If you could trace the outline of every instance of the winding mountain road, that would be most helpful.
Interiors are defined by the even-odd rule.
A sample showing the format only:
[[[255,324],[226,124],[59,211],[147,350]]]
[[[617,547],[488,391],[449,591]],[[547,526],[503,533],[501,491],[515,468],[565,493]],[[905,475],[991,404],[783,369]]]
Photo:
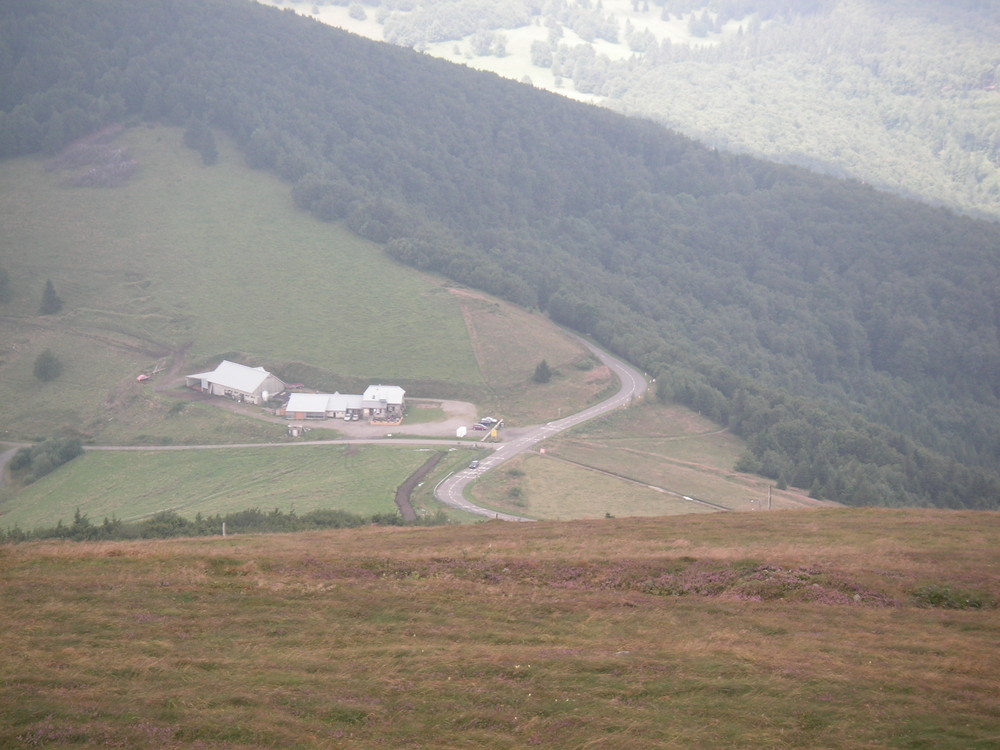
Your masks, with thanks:
[[[619,391],[610,398],[573,415],[541,425],[511,431],[511,439],[497,446],[493,453],[479,461],[478,466],[448,476],[435,489],[435,497],[445,505],[471,513],[505,521],[526,522],[536,519],[494,511],[475,505],[465,498],[465,488],[482,475],[516,456],[529,450],[538,443],[570,428],[627,405],[645,394],[649,384],[643,374],[632,366],[600,349],[581,337],[574,336],[616,374],[621,384]]]

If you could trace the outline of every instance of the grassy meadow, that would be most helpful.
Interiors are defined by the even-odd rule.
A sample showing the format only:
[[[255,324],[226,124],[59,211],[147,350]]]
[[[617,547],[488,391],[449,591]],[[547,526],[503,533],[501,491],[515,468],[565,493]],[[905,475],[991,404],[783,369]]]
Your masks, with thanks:
[[[69,523],[77,509],[95,523],[113,517],[125,521],[138,520],[167,509],[185,516],[223,514],[250,508],[303,512],[319,509],[340,509],[361,515],[395,512],[394,495],[397,487],[428,459],[428,449],[355,445],[291,446],[272,448],[109,452],[90,451],[40,482],[30,485],[19,494],[16,505],[0,516],[0,526],[26,529],[54,525],[60,519]]]
[[[482,477],[471,490],[477,502],[487,507],[549,520],[633,516],[652,516],[723,511],[753,511],[766,509],[769,481],[731,470],[743,451],[742,440],[688,409],[647,399],[630,408],[587,423],[543,443],[544,452],[523,456]],[[771,509],[814,508],[822,504],[793,489],[781,491],[771,488]],[[708,504],[682,499],[687,496]]]
[[[472,490],[477,503],[492,509],[517,513],[538,519],[555,520],[603,518],[609,516],[658,516],[692,513],[712,512],[711,508],[686,501],[643,484],[542,455],[529,454],[512,460],[499,469],[484,476]]]
[[[66,187],[67,173],[36,157],[7,161],[0,165],[0,213],[6,218],[2,264],[12,277],[14,300],[3,307],[1,321],[0,398],[4,427],[10,437],[28,437],[70,424],[99,439],[108,416],[132,419],[141,408],[120,401],[150,400],[148,385],[137,391],[133,379],[165,357],[179,357],[177,376],[213,365],[224,355],[274,365],[302,363],[327,372],[378,382],[436,380],[474,391],[483,385],[458,302],[439,280],[404,268],[385,257],[379,248],[336,225],[315,221],[293,207],[287,186],[268,174],[249,170],[229,143],[220,142],[220,163],[204,168],[197,153],[182,146],[179,129],[136,127],[119,134],[114,145],[127,148],[139,165],[138,174],[125,186],[107,189]],[[33,360],[45,348],[50,348],[65,365],[61,378],[40,384],[32,375]],[[36,315],[45,279],[51,279],[65,306],[56,316]]]
[[[388,529],[122,543],[32,543],[0,548],[0,627],[18,638],[0,664],[0,747],[261,748],[368,747],[729,748],[928,748],[966,750],[994,748],[1000,727],[1000,624],[994,604],[1000,594],[1000,514],[944,511],[825,509],[807,513],[787,511],[527,524],[483,523],[460,528]],[[950,592],[944,600],[927,596],[928,590]]]
[[[460,302],[471,342],[487,391],[482,406],[484,411],[502,417],[507,425],[536,424],[570,414],[601,398],[618,385],[616,378],[577,340],[562,334],[544,317],[471,290],[453,290]],[[536,367],[544,359],[553,371],[552,379],[543,385],[532,382]]]

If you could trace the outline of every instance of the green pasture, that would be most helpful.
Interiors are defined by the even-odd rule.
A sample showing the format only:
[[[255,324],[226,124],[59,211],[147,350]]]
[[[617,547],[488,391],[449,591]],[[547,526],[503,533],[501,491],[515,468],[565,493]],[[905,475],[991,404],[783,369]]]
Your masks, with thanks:
[[[761,495],[759,490],[749,488],[743,478],[723,466],[694,466],[674,461],[664,453],[637,453],[621,448],[596,445],[583,445],[565,442],[552,452],[552,456],[565,459],[587,467],[588,473],[594,470],[611,472],[637,482],[650,484],[672,492],[697,498],[725,508],[734,509],[749,509],[748,498]],[[705,507],[680,501],[673,512],[697,512]],[[649,513],[637,513],[634,515],[649,515]]]
[[[14,298],[0,310],[0,420],[12,436],[23,437],[95,420],[139,374],[172,353],[184,352],[182,375],[214,365],[224,355],[274,366],[303,364],[331,374],[379,382],[434,380],[476,390],[483,384],[458,301],[436,280],[390,261],[377,246],[355,236],[339,225],[323,223],[294,208],[287,185],[268,174],[248,169],[231,144],[220,142],[220,163],[205,168],[195,152],[182,146],[179,129],[135,127],[118,136],[116,146],[126,147],[139,165],[138,174],[122,187],[107,189],[66,187],[67,171],[50,170],[40,157],[0,162],[0,216],[4,217],[1,264],[10,275]],[[47,347],[64,363],[59,380],[43,385],[32,376],[34,359]],[[44,317],[37,314],[45,279],[51,279],[65,304],[61,313]]]
[[[0,527],[31,529],[71,521],[77,509],[95,523],[112,517],[127,521],[139,519],[169,509],[187,517],[239,511],[250,508],[303,512],[318,509],[340,509],[363,515],[395,511],[395,489],[429,458],[429,449],[336,445],[323,446],[285,446],[247,449],[90,451],[0,504]]]
[[[245,412],[237,413],[221,408],[217,402],[210,401],[193,403],[147,392],[138,397],[124,420],[112,419],[103,423],[101,432],[102,442],[114,445],[136,444],[141,445],[189,445],[274,442],[288,440],[287,424],[259,419],[267,410],[263,407],[246,407]],[[331,429],[310,432],[310,440],[337,439],[341,434]]]

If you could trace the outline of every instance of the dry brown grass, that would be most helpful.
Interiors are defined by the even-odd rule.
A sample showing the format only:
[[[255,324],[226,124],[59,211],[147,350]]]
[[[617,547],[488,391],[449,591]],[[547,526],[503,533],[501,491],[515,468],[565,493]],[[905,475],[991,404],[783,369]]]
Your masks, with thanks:
[[[1000,620],[995,609],[945,610],[914,606],[911,591],[930,582],[1000,595],[1000,515],[930,511],[823,510],[787,512],[418,529],[371,529],[298,535],[90,544],[40,543],[0,548],[1,626],[10,645],[0,665],[0,747],[457,747],[771,748],[996,747],[1000,685]],[[649,585],[672,577],[690,584],[729,576],[736,583],[709,595],[658,596]],[[859,591],[858,600],[833,593]]]
[[[823,504],[799,491],[770,489],[768,480],[732,470],[744,448],[742,440],[688,409],[648,399],[545,442],[543,455],[525,457],[483,477],[472,489],[477,504],[540,519],[558,520],[605,517],[673,515],[721,510],[765,511],[770,490],[772,509],[814,508]],[[704,502],[683,500],[684,495]]]
[[[547,456],[524,454],[487,475],[473,487],[475,502],[486,507],[543,520],[559,520],[631,516],[656,516],[711,512],[710,508],[655,489],[638,481],[628,481],[614,475]]]
[[[592,359],[586,348],[554,326],[544,317],[470,290],[452,289],[453,293],[459,297],[472,344],[484,380],[493,393],[493,403],[483,404],[485,410],[505,419],[508,425],[531,424],[547,421],[579,411],[616,383],[608,370],[597,363],[591,369],[581,369],[579,365]],[[537,365],[543,358],[554,371],[553,379],[547,384],[535,384],[532,379]]]

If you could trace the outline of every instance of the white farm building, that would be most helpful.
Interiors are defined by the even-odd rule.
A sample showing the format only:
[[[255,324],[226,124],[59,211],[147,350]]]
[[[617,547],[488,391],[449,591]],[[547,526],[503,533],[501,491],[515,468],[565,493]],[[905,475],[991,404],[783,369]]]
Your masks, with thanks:
[[[224,359],[213,371],[194,374],[186,376],[186,384],[188,388],[213,395],[222,396],[244,403],[259,404],[265,402],[270,396],[285,392],[286,386],[280,379],[260,367],[250,367],[229,361]]]
[[[291,393],[285,409],[285,415],[290,418],[297,419],[319,419],[351,417],[355,415],[362,416],[363,412],[362,396],[343,394],[336,392],[332,394],[322,393]]]
[[[291,419],[315,419],[364,417],[372,421],[399,422],[403,415],[405,390],[397,386],[372,385],[365,390],[364,394],[316,393],[291,393],[285,409],[285,416]]]

